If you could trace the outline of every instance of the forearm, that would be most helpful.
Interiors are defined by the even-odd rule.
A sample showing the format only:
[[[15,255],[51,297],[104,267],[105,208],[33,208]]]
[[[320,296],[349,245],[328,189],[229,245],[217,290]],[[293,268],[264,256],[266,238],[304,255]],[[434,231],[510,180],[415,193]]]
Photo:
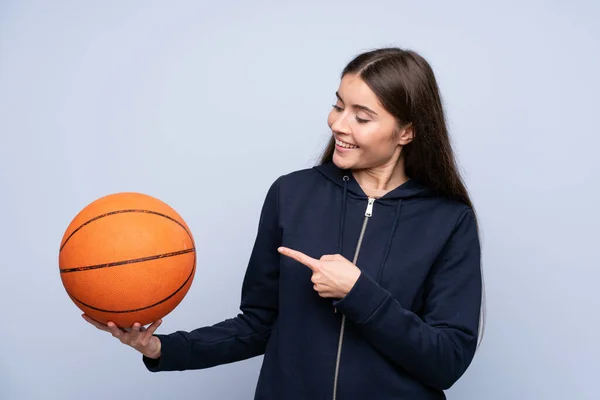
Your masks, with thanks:
[[[335,305],[374,347],[398,365],[429,386],[440,389],[447,389],[464,373],[472,358],[476,343],[476,333],[466,332],[457,327],[447,326],[433,326],[426,323],[414,313],[406,309],[387,291],[382,288],[368,276],[363,273],[349,294]]]
[[[166,335],[155,335],[160,341],[160,358],[154,359],[144,356],[144,363],[149,370],[154,372],[163,371],[201,369],[242,360],[263,354],[265,350],[267,341],[270,334],[270,327],[253,324],[252,320],[246,315],[242,314],[234,318],[226,320],[212,326],[202,327],[189,332],[179,331]]]

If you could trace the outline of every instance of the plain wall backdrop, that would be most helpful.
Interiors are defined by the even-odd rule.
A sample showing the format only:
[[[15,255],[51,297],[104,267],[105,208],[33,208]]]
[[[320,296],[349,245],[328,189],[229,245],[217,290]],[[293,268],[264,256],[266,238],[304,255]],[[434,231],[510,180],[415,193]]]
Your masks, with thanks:
[[[262,357],[201,371],[152,374],[146,371],[137,352],[84,322],[62,287],[58,270],[58,247],[65,228],[79,210],[98,197],[121,191],[139,191],[158,197],[175,208],[190,225],[198,247],[198,271],[187,298],[167,317],[158,332],[193,329],[237,315],[242,281],[267,187],[280,175],[314,165],[330,134],[326,121],[343,66],[357,53],[379,46],[395,45],[416,50],[429,60],[440,83],[457,156],[481,220],[488,320],[485,339],[470,369],[448,393],[450,399],[484,400],[529,399],[597,399],[600,259],[597,242],[600,225],[598,175],[600,64],[600,6],[592,1],[419,2],[415,1],[256,1],[250,2],[162,1],[5,1],[0,1],[0,305],[0,400],[141,398],[146,399],[252,399]]]

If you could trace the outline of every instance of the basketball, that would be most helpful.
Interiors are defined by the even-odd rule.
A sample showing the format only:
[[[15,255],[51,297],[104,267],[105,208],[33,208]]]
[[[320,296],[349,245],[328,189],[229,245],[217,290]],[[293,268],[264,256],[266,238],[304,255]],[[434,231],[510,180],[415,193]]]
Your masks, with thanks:
[[[94,319],[105,324],[110,320],[122,328],[130,328],[135,321],[145,325],[165,317],[182,301],[191,286],[196,268],[196,251],[193,237],[186,223],[177,212],[165,203],[151,196],[139,193],[126,192],[108,195],[94,201],[81,210],[69,224],[60,242],[59,257],[59,269],[62,283],[68,295],[78,308]]]

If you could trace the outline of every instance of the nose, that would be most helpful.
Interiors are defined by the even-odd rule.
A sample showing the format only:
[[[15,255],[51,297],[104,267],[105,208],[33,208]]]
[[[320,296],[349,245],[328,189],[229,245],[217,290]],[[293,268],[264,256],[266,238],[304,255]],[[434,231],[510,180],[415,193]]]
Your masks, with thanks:
[[[345,111],[343,111],[332,115],[332,119],[331,128],[333,132],[341,134],[350,134],[350,128],[349,124],[347,120],[349,114]]]

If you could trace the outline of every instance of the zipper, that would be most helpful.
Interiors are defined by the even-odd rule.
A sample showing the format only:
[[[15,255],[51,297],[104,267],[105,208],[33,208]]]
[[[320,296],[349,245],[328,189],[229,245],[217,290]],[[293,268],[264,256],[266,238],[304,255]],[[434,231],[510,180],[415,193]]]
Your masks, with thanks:
[[[336,361],[334,378],[333,395],[333,400],[337,400],[337,391],[339,374],[341,355],[342,346],[345,328],[345,321],[346,319],[345,315],[342,315],[341,327],[340,331]],[[359,253],[362,243],[366,228],[369,220],[372,216],[373,212],[373,208],[375,200],[374,198],[369,197],[362,226],[354,256],[353,260],[353,264],[356,265]]]

